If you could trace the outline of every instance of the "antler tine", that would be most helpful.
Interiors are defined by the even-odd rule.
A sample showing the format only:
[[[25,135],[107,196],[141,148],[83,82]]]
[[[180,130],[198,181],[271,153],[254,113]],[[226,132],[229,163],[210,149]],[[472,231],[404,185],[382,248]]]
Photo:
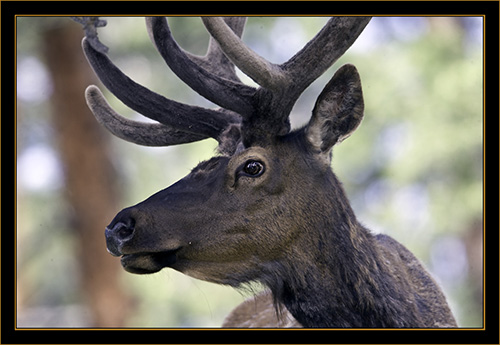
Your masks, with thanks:
[[[214,38],[210,36],[209,44],[207,54],[202,57],[187,53],[190,58],[211,72],[219,75],[224,78],[238,82],[242,81],[237,77],[234,64],[229,60],[221,49],[220,46]],[[245,17],[223,17],[224,20],[237,36],[241,38],[243,33],[247,18]]]
[[[271,63],[246,46],[237,35],[233,32],[222,18],[218,17],[202,17],[203,22],[211,35],[218,43],[228,58],[244,73],[261,86],[270,90],[275,90],[281,87],[286,77],[279,66]]]
[[[235,114],[227,111],[206,109],[204,108],[182,104],[166,98],[136,83],[119,70],[109,59],[106,55],[95,50],[84,37],[82,43],[83,49],[90,64],[104,85],[127,106],[147,117],[157,121],[169,127],[183,132],[192,133],[206,137],[214,138],[220,142],[224,132],[234,124],[239,124],[242,120]],[[102,102],[97,101],[96,104],[102,104]],[[120,132],[119,128],[115,131]]]
[[[186,52],[180,48],[172,36],[166,18],[162,17],[147,17],[146,22],[150,37],[165,61],[174,73],[200,95],[224,108],[232,110],[244,116],[251,114],[253,108],[250,100],[257,90],[240,82],[236,76],[233,65],[223,54],[217,44],[211,41],[207,57],[196,57]],[[241,21],[229,21],[241,35],[243,28]]]
[[[208,136],[180,131],[163,124],[157,123],[144,123],[130,120],[122,116],[113,110],[104,97],[98,87],[91,85],[85,90],[85,96],[89,107],[99,123],[108,129],[111,133],[120,138],[133,143],[146,146],[168,146],[199,141],[208,138]]]
[[[280,66],[291,79],[299,83],[295,85],[295,90],[299,95],[309,85],[322,74],[341,57],[354,42],[372,18],[370,17],[332,17],[317,35],[301,50],[289,60]]]

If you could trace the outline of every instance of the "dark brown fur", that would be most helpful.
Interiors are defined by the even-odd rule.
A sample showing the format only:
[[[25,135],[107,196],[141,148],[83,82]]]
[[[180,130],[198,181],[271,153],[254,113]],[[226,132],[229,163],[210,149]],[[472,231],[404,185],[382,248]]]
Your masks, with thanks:
[[[290,133],[288,115],[300,92],[313,80],[308,74],[319,75],[350,45],[366,24],[366,19],[341,18],[333,20],[298,54],[282,65],[270,65],[264,61],[250,59],[238,67],[249,72],[263,86],[257,90],[239,85],[234,72],[229,71],[230,80],[217,71],[217,61],[232,68],[220,50],[237,61],[242,57],[226,48],[227,42],[217,40],[222,49],[212,41],[210,53],[212,63],[195,65],[196,58],[185,58],[171,37],[165,20],[149,18],[148,23],[155,44],[173,70],[197,91],[230,109],[209,110],[177,104],[134,83],[114,66],[107,57],[84,42],[84,48],[91,63],[105,84],[127,104],[161,123],[151,126],[124,120],[109,107],[95,88],[88,89],[88,102],[99,120],[117,135],[137,143],[157,145],[195,141],[208,136],[218,139],[220,155],[201,163],[186,177],[142,202],[120,212],[105,230],[109,253],[121,257],[122,266],[131,273],[154,273],[168,266],[196,278],[237,287],[258,281],[271,291],[274,307],[286,317],[281,320],[268,314],[270,295],[263,295],[235,310],[234,321],[228,320],[226,326],[248,326],[244,319],[254,305],[261,327],[264,319],[277,326],[332,327],[455,327],[456,323],[440,289],[416,258],[403,246],[388,236],[373,234],[358,222],[340,183],[330,168],[332,148],[350,135],[361,123],[364,106],[360,78],[354,65],[340,67],[319,96],[308,125]],[[221,21],[205,19],[214,37],[226,37],[228,27]],[[226,19],[236,33],[241,36],[241,20]],[[266,79],[267,74],[252,69],[256,62],[276,79]],[[329,56],[332,42],[343,47]],[[166,138],[149,138],[148,131],[155,134],[162,133]],[[352,35],[348,44],[338,34]],[[301,63],[309,69],[305,72],[301,70]],[[229,92],[235,100],[234,105],[228,97]]]

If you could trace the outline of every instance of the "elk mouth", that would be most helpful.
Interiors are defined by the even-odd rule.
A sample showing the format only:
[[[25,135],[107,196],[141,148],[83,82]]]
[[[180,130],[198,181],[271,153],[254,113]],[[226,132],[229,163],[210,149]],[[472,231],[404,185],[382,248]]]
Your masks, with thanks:
[[[136,274],[150,274],[155,273],[166,267],[173,265],[177,260],[177,252],[181,249],[177,247],[177,249],[159,252],[148,253],[146,252],[142,253],[126,254],[122,255],[121,259],[121,263],[124,269],[128,272]]]

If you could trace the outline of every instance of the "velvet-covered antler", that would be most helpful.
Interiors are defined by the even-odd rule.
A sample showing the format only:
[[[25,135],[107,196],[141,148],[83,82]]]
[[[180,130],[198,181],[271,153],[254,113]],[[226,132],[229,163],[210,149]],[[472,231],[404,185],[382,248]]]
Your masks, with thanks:
[[[92,35],[82,41],[83,48],[89,62],[104,85],[126,105],[145,116],[158,122],[158,124],[141,123],[125,119],[112,110],[94,85],[86,93],[88,103],[97,118],[114,134],[124,139],[143,145],[172,145],[200,140],[210,137],[218,140],[224,153],[233,153],[241,139],[245,146],[256,144],[264,145],[275,137],[288,133],[290,129],[288,117],[294,104],[302,92],[347,50],[357,38],[369,21],[370,17],[333,17],[315,37],[301,50],[289,60],[279,65],[270,63],[246,46],[241,39],[246,17],[202,17],[203,21],[211,36],[207,54],[202,57],[185,52],[174,40],[166,19],[161,17],[147,17],[146,24],[150,38],[172,71],[182,80],[202,96],[220,106],[218,110],[208,109],[182,104],[166,98],[136,83],[120,71],[110,60],[103,49],[95,49],[101,45],[95,32],[96,23],[103,24],[93,16],[79,20]],[[236,75],[235,66],[261,86],[256,88],[243,84]]]

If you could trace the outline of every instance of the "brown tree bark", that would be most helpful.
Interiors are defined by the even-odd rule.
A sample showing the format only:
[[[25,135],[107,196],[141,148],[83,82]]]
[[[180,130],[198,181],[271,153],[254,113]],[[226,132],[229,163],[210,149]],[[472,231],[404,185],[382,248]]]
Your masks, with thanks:
[[[53,80],[52,117],[56,140],[64,170],[65,184],[67,201],[73,211],[71,218],[71,226],[76,230],[79,260],[81,269],[81,284],[96,327],[121,327],[129,311],[130,302],[119,285],[119,273],[121,268],[118,260],[107,254],[104,237],[104,228],[111,220],[117,211],[118,192],[115,183],[116,177],[110,158],[109,146],[103,131],[88,108],[84,98],[84,91],[87,86],[96,82],[92,72],[85,59],[80,44],[83,34],[81,27],[68,19],[66,24],[47,30],[44,34],[44,55]]]

